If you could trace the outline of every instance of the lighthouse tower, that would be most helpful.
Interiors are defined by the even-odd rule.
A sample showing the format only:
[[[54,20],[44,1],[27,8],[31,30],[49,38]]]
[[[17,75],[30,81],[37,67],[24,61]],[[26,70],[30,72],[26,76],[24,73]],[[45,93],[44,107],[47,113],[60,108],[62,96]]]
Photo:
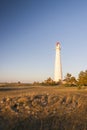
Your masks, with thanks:
[[[61,51],[60,43],[58,41],[56,44],[56,50],[55,63],[55,70],[54,77],[54,81],[57,82],[60,80],[62,80],[62,69],[61,58],[60,49]]]

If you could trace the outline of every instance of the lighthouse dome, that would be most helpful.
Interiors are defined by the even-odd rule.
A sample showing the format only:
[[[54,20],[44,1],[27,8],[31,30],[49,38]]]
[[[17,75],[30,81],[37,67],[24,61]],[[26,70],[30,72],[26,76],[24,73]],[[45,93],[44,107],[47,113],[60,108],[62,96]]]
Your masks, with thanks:
[[[60,45],[60,42],[58,42],[57,41],[56,46]]]

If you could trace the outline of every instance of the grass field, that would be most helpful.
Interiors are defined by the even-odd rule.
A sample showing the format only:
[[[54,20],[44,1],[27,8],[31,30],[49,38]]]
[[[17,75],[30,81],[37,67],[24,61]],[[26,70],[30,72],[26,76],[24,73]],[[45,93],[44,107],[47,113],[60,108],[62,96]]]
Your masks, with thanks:
[[[13,87],[11,86],[5,87],[7,86],[2,87],[1,85],[0,90],[0,130],[87,130],[87,89],[82,89],[78,90],[78,89],[74,87],[74,88],[59,87],[45,86],[17,86]]]

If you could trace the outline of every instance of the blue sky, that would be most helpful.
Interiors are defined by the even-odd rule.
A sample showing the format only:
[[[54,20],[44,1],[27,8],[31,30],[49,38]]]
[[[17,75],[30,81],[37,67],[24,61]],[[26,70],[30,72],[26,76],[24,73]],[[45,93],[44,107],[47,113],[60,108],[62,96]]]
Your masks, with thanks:
[[[18,81],[25,82],[42,81],[48,78],[49,77],[54,77],[54,73],[55,53],[55,45],[58,40],[61,44],[61,53],[62,63],[63,77],[65,77],[66,73],[71,73],[72,75],[77,77],[77,76],[82,69],[83,71],[87,69],[87,0],[0,0],[0,82],[13,82]]]

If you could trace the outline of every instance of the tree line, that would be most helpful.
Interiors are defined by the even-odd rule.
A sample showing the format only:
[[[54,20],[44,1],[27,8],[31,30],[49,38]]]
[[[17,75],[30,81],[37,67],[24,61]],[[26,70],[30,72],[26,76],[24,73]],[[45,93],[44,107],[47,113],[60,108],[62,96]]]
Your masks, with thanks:
[[[67,87],[80,86],[87,86],[87,70],[83,71],[82,71],[78,74],[78,78],[77,79],[73,76],[71,75],[73,74],[67,73],[63,81],[60,80],[59,82],[55,82],[51,77],[47,78],[46,80],[41,83],[37,82],[34,82],[33,85],[47,85],[45,86],[49,85],[47,86],[51,85],[55,86],[56,85],[63,85]]]
[[[83,71],[82,71],[78,74],[78,78],[77,79],[69,73],[67,73],[67,74],[64,80],[65,80],[65,85],[68,86],[87,86],[87,70]]]

